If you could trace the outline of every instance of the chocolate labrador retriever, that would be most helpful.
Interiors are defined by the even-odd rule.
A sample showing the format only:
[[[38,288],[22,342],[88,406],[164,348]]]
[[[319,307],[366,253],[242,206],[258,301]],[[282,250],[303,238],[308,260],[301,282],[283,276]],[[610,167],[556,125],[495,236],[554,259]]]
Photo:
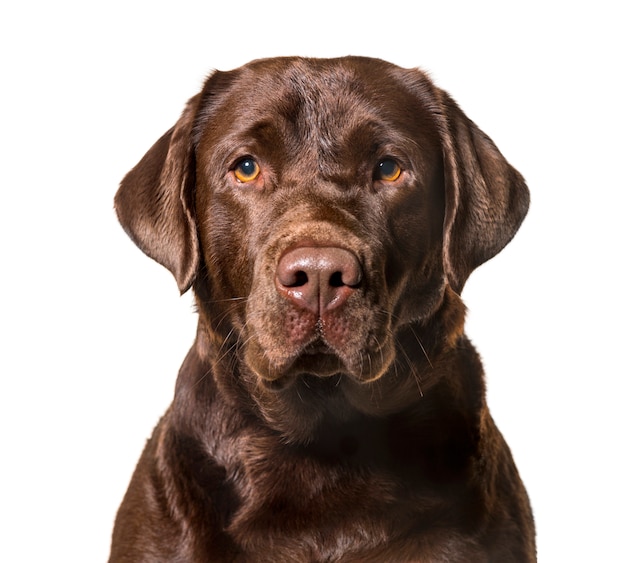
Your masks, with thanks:
[[[148,442],[116,518],[110,562],[534,562],[534,527],[529,501],[508,448],[488,412],[481,361],[464,332],[464,306],[459,296],[470,273],[509,243],[526,214],[530,197],[524,182],[490,140],[426,74],[369,58],[350,57],[330,60],[283,58],[256,61],[234,71],[213,73],[176,123],[125,177],[114,201],[121,224],[139,248],[172,272],[182,293],[193,287],[199,315],[197,337],[179,373],[173,402]]]

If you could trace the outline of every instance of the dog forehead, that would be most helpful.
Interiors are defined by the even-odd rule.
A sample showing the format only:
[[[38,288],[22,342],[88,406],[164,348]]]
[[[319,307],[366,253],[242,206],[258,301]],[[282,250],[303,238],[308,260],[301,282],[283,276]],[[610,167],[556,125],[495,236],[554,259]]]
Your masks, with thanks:
[[[369,83],[367,71],[348,64],[341,60],[291,59],[270,59],[251,63],[231,73],[227,91],[221,96],[205,95],[205,103],[209,106],[206,111],[216,120],[222,122],[220,127],[223,132],[225,128],[242,129],[257,121],[282,119],[286,122],[296,123],[310,130],[331,122],[342,128],[355,111],[362,113],[372,104],[371,95],[374,88]],[[208,90],[212,91],[212,82],[223,81],[223,77],[216,74],[215,79],[209,79]]]
[[[255,61],[239,69],[242,87],[253,99],[267,102],[275,108],[284,109],[291,102],[307,110],[318,109],[341,110],[345,103],[353,104],[365,101],[383,88],[388,93],[399,85],[392,75],[392,70],[399,70],[396,66],[381,60],[353,57],[331,59],[280,58]]]
[[[355,132],[368,131],[365,136],[375,132],[393,131],[397,134],[405,132],[407,137],[415,138],[421,129],[430,128],[430,116],[412,83],[429,80],[419,71],[404,69],[382,60],[358,57],[345,57],[336,59],[279,58],[259,60],[227,73],[218,72],[209,78],[205,87],[197,128],[197,140],[204,136],[206,140],[223,143],[231,139],[257,135],[261,132],[276,131],[278,136],[297,138],[297,144],[304,143],[334,152],[334,148],[347,145]]]

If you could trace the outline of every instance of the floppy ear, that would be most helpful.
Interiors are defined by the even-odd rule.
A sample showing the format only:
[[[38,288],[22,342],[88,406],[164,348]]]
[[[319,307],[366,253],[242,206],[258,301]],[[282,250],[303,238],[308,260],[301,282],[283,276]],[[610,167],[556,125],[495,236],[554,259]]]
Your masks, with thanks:
[[[523,178],[505,159],[491,140],[468,118],[445,92],[440,91],[444,122],[442,134],[445,174],[444,266],[450,286],[459,294],[471,272],[480,265],[494,256],[508,244],[520,226],[527,212],[529,204],[529,193]]]
[[[115,207],[120,223],[134,242],[143,252],[170,270],[175,278],[181,294],[190,288],[198,271],[199,257],[199,245],[196,227],[193,199],[195,180],[195,158],[192,143],[192,130],[200,98],[199,94],[190,100],[176,125],[160,138],[133,169],[125,176],[115,197]]]

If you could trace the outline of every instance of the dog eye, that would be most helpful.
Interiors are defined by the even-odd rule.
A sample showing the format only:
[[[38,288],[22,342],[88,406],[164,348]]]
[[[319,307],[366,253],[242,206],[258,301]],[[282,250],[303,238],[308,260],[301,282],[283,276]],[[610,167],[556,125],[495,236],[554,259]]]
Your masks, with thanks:
[[[236,178],[239,182],[246,183],[253,181],[260,175],[260,167],[254,159],[250,157],[246,157],[239,160],[235,165],[233,172]]]
[[[402,171],[398,163],[394,160],[390,158],[385,158],[378,163],[375,170],[374,177],[377,180],[381,180],[387,182],[392,182],[396,181],[399,177]]]

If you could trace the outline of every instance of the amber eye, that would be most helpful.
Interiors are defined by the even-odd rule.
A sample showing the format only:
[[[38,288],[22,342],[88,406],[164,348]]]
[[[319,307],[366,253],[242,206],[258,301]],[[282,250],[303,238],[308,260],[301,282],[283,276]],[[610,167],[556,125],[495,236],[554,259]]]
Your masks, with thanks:
[[[398,163],[394,160],[390,158],[385,158],[378,163],[375,169],[374,176],[376,180],[381,180],[387,182],[392,182],[396,181],[399,177],[402,171]]]
[[[233,172],[238,181],[244,183],[250,182],[256,179],[260,173],[260,167],[254,159],[250,157],[246,157],[239,160],[234,167]]]

